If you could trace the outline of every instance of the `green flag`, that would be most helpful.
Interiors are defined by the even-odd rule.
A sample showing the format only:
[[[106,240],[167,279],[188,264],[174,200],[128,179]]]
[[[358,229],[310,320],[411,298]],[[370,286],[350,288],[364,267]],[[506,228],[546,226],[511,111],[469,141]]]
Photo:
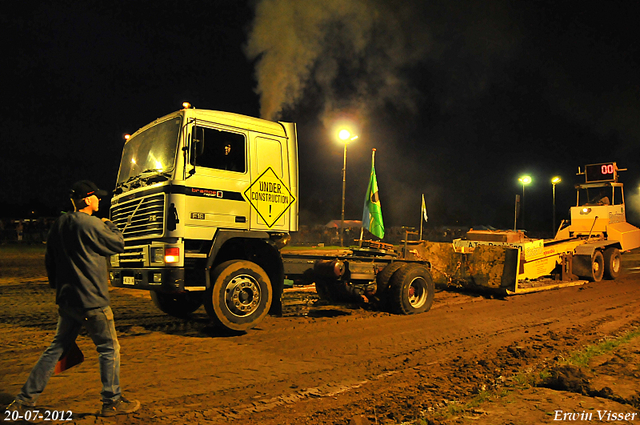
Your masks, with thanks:
[[[364,228],[368,229],[371,233],[381,239],[384,237],[384,227],[380,201],[378,194],[378,188],[375,170],[374,162],[375,148],[372,153],[372,163],[370,179],[365,199],[362,223]]]

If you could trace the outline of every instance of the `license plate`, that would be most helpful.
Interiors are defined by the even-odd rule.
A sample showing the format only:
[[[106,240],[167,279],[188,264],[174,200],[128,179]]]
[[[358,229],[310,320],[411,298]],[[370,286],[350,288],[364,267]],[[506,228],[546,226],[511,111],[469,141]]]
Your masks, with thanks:
[[[132,276],[123,276],[123,284],[126,285],[134,285],[135,283],[135,278]]]

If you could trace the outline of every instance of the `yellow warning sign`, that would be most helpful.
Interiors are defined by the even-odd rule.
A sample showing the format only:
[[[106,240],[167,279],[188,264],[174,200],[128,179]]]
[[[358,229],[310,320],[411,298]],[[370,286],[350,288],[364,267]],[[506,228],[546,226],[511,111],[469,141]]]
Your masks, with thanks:
[[[273,170],[270,166],[250,185],[244,193],[245,197],[263,220],[270,229],[295,201],[294,197],[291,193],[289,189]]]

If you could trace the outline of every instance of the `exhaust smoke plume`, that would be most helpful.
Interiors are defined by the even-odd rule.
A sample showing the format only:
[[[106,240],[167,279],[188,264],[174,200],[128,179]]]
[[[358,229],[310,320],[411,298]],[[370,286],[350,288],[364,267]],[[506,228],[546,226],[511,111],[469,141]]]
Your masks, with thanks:
[[[315,93],[322,103],[324,122],[335,112],[348,111],[363,118],[374,108],[389,103],[402,109],[413,110],[413,96],[402,74],[404,69],[424,57],[429,45],[427,33],[423,28],[418,28],[416,14],[421,12],[410,2],[400,2],[392,7],[387,0],[261,0],[256,4],[254,21],[249,33],[245,52],[248,58],[255,61],[257,85],[256,90],[260,97],[262,118],[280,119],[283,112],[294,107],[307,91]]]

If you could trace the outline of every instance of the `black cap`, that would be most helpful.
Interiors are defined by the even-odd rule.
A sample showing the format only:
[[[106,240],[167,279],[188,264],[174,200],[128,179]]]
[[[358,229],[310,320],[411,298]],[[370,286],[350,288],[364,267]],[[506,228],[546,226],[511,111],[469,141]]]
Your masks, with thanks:
[[[108,192],[104,190],[99,189],[94,183],[88,180],[82,180],[75,183],[72,187],[70,192],[70,196],[75,199],[83,199],[90,196],[94,195],[100,198],[108,196]]]

